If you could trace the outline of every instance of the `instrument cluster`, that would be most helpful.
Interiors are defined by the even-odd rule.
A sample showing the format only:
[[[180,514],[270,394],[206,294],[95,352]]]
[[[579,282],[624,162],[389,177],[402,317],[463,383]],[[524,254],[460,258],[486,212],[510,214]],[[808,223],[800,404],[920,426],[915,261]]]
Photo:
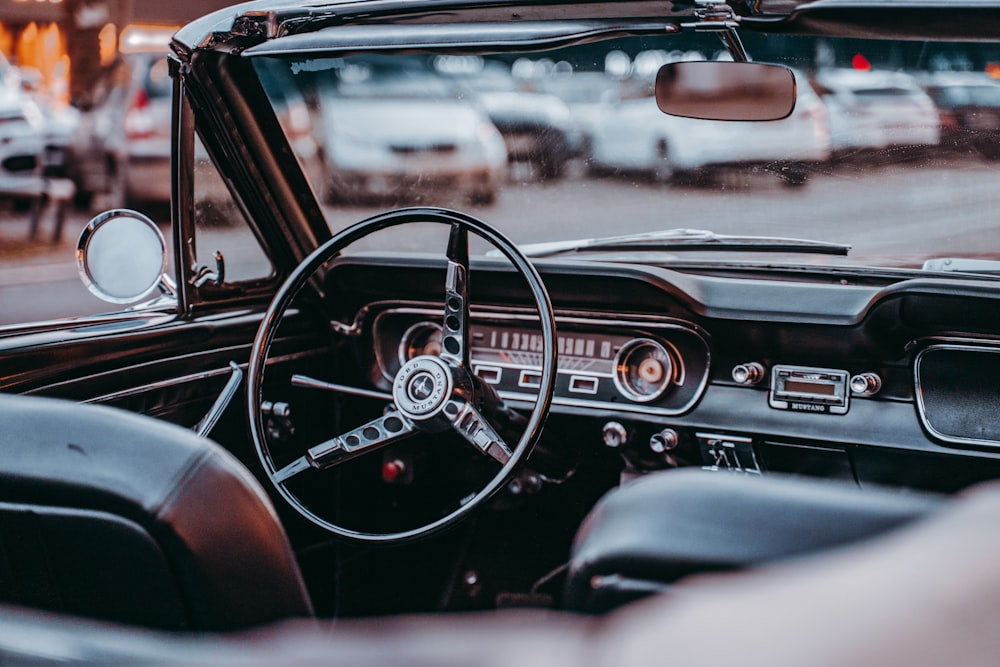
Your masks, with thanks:
[[[709,348],[701,332],[685,323],[660,319],[611,321],[577,317],[558,318],[558,361],[554,406],[605,407],[618,411],[662,415],[677,415],[692,409],[707,385],[709,368]],[[510,313],[473,314],[470,330],[470,360],[472,371],[485,382],[491,384],[506,401],[533,400],[540,385],[543,349],[542,338],[531,317]],[[439,355],[441,348],[440,310],[407,308],[382,310],[374,319],[373,332],[376,359],[382,377],[389,381],[403,364],[419,355]]]

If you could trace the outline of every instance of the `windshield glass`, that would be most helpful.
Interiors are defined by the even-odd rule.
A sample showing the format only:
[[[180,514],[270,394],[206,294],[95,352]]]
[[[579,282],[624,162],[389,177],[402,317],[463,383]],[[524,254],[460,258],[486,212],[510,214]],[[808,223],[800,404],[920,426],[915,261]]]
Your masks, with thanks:
[[[680,36],[621,38],[535,53],[448,54],[255,56],[255,67],[273,81],[276,69],[296,94],[273,94],[277,115],[292,136],[289,118],[307,118],[317,150],[299,156],[333,232],[389,207],[429,205],[459,208],[485,219],[521,245],[677,229],[701,229],[724,235],[812,240],[851,246],[847,257],[774,247],[691,252],[672,246],[669,235],[647,261],[756,261],[802,265],[833,263],[921,269],[928,258],[1000,259],[1000,237],[993,233],[999,196],[993,159],[1000,156],[1000,114],[996,105],[1000,56],[991,45],[743,36],[753,60],[791,66],[797,81],[796,109],[786,119],[762,122],[700,120],[667,116],[657,108],[653,83],[660,65],[673,61],[730,59],[713,35]],[[440,251],[439,239],[394,236],[379,248]]]

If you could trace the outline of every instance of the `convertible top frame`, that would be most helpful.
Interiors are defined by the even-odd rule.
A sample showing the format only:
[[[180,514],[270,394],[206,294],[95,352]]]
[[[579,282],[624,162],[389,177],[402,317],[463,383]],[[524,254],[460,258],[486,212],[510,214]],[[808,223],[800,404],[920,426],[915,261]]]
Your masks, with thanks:
[[[497,44],[523,38],[525,22],[592,21],[605,22],[610,29],[609,16],[677,25],[699,21],[699,9],[714,3],[696,0],[599,2],[567,0],[545,0],[537,3],[524,0],[440,0],[416,4],[401,0],[366,0],[295,2],[284,0],[257,0],[210,14],[176,33],[172,46],[182,57],[197,49],[240,51],[264,42],[307,33],[317,33],[336,26],[392,23],[397,26],[424,24],[492,23],[502,34],[493,35]],[[721,0],[717,5],[731,7],[741,29],[762,32],[915,40],[989,40],[1000,32],[1000,3],[996,0],[819,0],[807,3],[785,0]],[[372,41],[357,45],[367,47],[384,45],[373,32]],[[969,25],[976,25],[976,31],[969,33]]]

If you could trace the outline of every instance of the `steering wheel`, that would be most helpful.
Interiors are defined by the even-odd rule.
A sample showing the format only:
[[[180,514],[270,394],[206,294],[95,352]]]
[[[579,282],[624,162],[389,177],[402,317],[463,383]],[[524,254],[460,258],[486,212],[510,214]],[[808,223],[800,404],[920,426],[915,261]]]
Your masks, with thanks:
[[[275,489],[295,510],[317,525],[347,540],[372,543],[399,543],[431,535],[459,522],[506,485],[538,440],[552,400],[556,374],[556,339],[554,314],[546,290],[535,268],[510,240],[488,224],[460,212],[435,208],[413,208],[392,211],[371,217],[341,231],[304,259],[277,291],[256,334],[249,363],[247,389],[250,431],[260,462]],[[304,285],[310,282],[317,271],[353,243],[377,231],[414,223],[436,223],[450,226],[442,318],[442,348],[439,356],[420,355],[404,363],[392,381],[391,405],[374,420],[308,448],[306,452],[287,465],[277,466],[269,445],[264,420],[263,380],[271,345],[282,317]],[[351,459],[421,433],[439,433],[451,430],[498,468],[490,480],[452,511],[415,528],[394,532],[365,532],[346,527],[319,515],[289,488],[289,481],[310,469],[329,470]],[[541,378],[536,400],[519,439],[513,444],[505,441],[501,429],[486,417],[496,413],[486,408],[503,403],[490,386],[474,377],[470,363],[469,231],[489,242],[506,256],[528,286],[539,318],[542,342]]]

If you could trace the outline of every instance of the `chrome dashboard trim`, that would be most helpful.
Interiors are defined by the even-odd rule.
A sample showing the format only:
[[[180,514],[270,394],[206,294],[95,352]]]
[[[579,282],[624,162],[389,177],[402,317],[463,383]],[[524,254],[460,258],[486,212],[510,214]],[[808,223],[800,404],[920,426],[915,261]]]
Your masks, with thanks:
[[[557,326],[573,325],[595,327],[647,328],[662,331],[681,331],[694,335],[704,346],[706,371],[696,387],[690,400],[675,408],[668,408],[628,403],[618,403],[560,396],[553,396],[552,406],[606,410],[615,413],[628,413],[662,417],[674,417],[687,413],[700,401],[706,390],[711,376],[711,350],[704,331],[692,323],[672,318],[649,316],[636,316],[625,318],[603,319],[577,311],[556,311]],[[442,312],[443,305],[424,302],[408,302],[403,307],[397,302],[382,301],[365,304],[355,318],[357,322],[377,311],[371,324],[373,335],[378,331],[380,318],[391,315],[412,315],[435,318]],[[472,309],[470,315],[472,321],[490,321],[498,323],[532,321],[538,318],[530,309],[523,309],[499,307],[494,309]],[[687,379],[686,367],[673,341],[663,341],[677,357],[678,374],[676,384],[682,387]],[[499,395],[506,400],[531,403],[537,398],[532,394],[500,390]],[[374,350],[379,371],[386,380],[392,381],[378,345]],[[561,370],[557,368],[557,375],[572,376],[586,373],[571,369]],[[614,378],[608,374],[589,373],[596,376]]]
[[[934,342],[921,349],[916,355],[913,368],[914,378],[914,389],[916,400],[918,417],[924,429],[935,438],[945,443],[964,446],[987,447],[995,449],[1000,448],[1000,440],[987,440],[972,438],[966,438],[942,433],[933,427],[926,416],[926,411],[923,387],[920,378],[920,365],[925,355],[931,352],[941,350],[951,350],[1000,354],[1000,341],[979,340],[968,338],[941,338],[926,339]]]
[[[152,391],[156,391],[188,383],[231,374],[232,366],[224,366],[219,368],[145,384],[89,398],[79,402],[85,404],[104,403],[143,394]],[[314,355],[317,351],[307,351],[278,356],[268,360],[269,365],[305,358]],[[237,364],[241,370],[246,371],[248,364],[244,363]]]

